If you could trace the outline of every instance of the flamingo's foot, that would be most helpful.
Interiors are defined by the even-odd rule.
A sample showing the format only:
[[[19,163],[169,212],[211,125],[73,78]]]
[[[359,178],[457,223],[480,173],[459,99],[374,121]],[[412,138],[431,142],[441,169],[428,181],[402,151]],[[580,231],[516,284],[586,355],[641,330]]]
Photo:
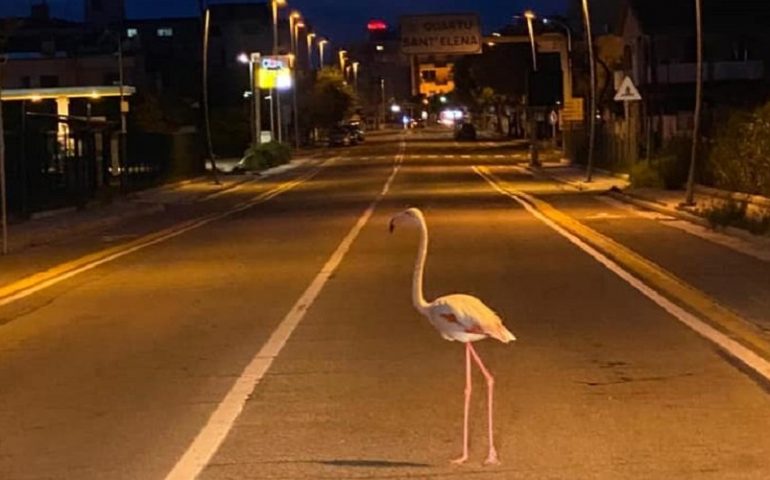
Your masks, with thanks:
[[[464,454],[464,455],[451,461],[452,464],[457,465],[461,465],[465,463],[468,459],[468,455],[466,454]]]
[[[484,465],[499,465],[500,461],[497,453],[493,446],[489,452],[487,459],[484,461]]]

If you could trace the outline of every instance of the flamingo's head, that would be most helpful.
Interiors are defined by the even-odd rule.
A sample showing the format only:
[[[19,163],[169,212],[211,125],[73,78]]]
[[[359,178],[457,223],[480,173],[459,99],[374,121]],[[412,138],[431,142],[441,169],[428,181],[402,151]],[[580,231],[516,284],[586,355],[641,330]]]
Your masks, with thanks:
[[[419,225],[425,221],[422,212],[416,208],[409,208],[391,218],[389,225],[389,230],[391,234],[398,225]]]

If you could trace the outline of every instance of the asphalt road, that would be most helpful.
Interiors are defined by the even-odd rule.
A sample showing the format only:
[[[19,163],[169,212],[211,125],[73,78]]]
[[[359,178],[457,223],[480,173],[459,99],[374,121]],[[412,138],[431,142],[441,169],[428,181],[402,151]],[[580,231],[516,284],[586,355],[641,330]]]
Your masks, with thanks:
[[[85,238],[36,250],[28,263],[18,257],[2,265],[4,282],[82,256],[110,239],[132,238],[205,215],[227,211],[290,180],[315,175],[275,197],[102,264],[0,308],[0,479],[165,479],[197,438],[207,443],[211,414],[227,404],[246,367],[256,362],[289,317],[299,320],[284,344],[279,342],[232,424],[219,425],[227,436],[202,464],[201,479],[355,478],[606,479],[766,479],[770,473],[770,384],[688,328],[518,204],[495,190],[470,167],[486,166],[518,187],[545,198],[559,209],[658,263],[751,321],[762,323],[770,291],[770,266],[589,196],[566,191],[510,166],[527,158],[524,144],[488,142],[460,145],[439,132],[373,138],[364,146],[339,151],[341,156],[320,166],[310,165],[267,182],[255,182],[212,203],[140,220]],[[458,467],[447,462],[461,453],[464,352],[461,344],[445,342],[412,307],[409,293],[418,232],[403,229],[388,235],[388,218],[409,205],[423,209],[432,235],[426,273],[426,298],[460,291],[478,296],[499,312],[519,340],[506,346],[487,339],[476,347],[496,378],[496,435],[501,466],[481,466],[486,453],[485,388],[476,370],[471,415],[471,460]]]

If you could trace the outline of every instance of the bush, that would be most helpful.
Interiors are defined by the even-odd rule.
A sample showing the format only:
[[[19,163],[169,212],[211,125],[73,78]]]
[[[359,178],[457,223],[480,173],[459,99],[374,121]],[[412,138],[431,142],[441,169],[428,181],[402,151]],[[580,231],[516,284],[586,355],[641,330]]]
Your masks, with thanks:
[[[765,234],[770,232],[770,212],[762,212],[757,215],[749,215],[747,203],[730,200],[722,203],[713,205],[706,209],[702,213],[713,228],[730,226],[744,229],[756,234]]]
[[[689,172],[689,167],[691,159],[692,143],[691,137],[685,136],[677,136],[670,139],[664,147],[660,158],[657,163],[659,172],[663,182],[664,188],[672,190],[682,188],[686,183]]]
[[[255,146],[251,145],[244,153],[244,156],[238,166],[240,170],[257,171],[267,169],[288,163],[291,158],[291,148],[287,145],[276,142],[269,142]]]
[[[740,111],[732,114],[724,126],[720,126],[713,149],[709,157],[709,167],[717,187],[752,194],[770,196],[770,103],[750,112]]]
[[[652,162],[639,162],[631,167],[630,176],[631,185],[635,188],[663,188],[664,183],[656,164]]]

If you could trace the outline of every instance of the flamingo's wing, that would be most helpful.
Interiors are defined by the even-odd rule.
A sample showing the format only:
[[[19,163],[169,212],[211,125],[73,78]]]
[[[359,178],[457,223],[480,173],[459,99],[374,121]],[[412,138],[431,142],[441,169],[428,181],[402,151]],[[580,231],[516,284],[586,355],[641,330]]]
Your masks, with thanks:
[[[515,340],[514,335],[504,326],[501,318],[491,309],[476,297],[460,294],[456,294],[439,298],[433,304],[434,312],[449,324],[455,324],[457,329],[461,329],[466,333],[476,334],[489,336],[505,343]]]

